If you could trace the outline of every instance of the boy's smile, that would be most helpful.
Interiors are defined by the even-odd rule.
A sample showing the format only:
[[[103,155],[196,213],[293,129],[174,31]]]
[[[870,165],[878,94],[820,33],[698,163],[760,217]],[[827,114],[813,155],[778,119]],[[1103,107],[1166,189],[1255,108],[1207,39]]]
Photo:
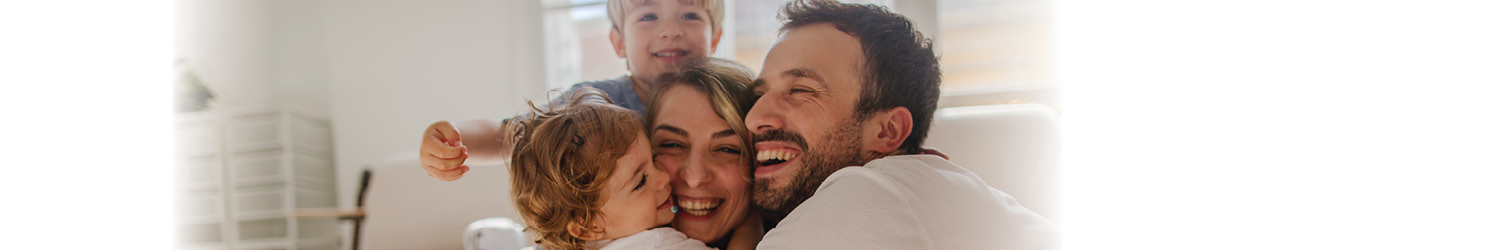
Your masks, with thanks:
[[[650,54],[652,57],[660,61],[664,64],[674,65],[684,60],[694,54],[690,50],[678,48],[670,48],[656,51]]]

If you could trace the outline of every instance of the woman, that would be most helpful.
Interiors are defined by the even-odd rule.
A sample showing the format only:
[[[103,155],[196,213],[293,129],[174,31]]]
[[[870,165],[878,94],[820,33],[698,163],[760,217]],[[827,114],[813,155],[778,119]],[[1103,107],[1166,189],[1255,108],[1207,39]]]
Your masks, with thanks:
[[[647,133],[653,146],[654,162],[672,177],[673,194],[679,209],[671,226],[690,237],[721,249],[753,249],[763,234],[760,216],[752,210],[750,172],[753,150],[749,133],[742,119],[755,99],[748,87],[753,76],[745,67],[728,60],[711,58],[693,63],[680,72],[661,75],[650,97],[647,118]]]

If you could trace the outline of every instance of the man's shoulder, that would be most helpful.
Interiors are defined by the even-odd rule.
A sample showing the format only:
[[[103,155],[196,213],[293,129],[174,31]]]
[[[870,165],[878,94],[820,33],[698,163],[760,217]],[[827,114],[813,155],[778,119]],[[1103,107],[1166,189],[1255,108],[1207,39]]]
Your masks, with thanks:
[[[861,178],[888,181],[891,185],[929,187],[955,185],[973,188],[987,187],[983,181],[974,173],[947,160],[937,156],[929,155],[901,155],[885,157],[871,161],[860,167],[851,167],[839,170],[829,177],[830,180],[837,178]]]

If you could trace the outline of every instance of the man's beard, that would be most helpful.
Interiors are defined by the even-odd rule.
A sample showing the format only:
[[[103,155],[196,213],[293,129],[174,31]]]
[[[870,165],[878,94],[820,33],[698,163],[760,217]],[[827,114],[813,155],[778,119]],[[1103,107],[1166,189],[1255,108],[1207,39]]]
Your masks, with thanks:
[[[787,215],[796,207],[811,197],[822,182],[833,173],[845,167],[863,165],[860,149],[861,136],[858,130],[858,122],[851,118],[842,124],[820,144],[821,148],[809,148],[804,138],[799,133],[780,130],[775,130],[755,136],[755,141],[786,141],[794,143],[802,147],[803,153],[799,156],[803,166],[792,175],[788,185],[779,189],[771,187],[771,180],[759,179],[754,180],[753,202],[759,207],[778,217]]]

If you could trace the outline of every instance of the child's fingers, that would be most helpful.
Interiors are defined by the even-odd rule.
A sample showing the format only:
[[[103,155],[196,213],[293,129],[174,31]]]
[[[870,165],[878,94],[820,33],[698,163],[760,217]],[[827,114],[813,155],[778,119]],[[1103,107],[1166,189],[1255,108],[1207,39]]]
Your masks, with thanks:
[[[459,147],[455,147],[443,142],[438,138],[433,136],[429,136],[424,139],[420,150],[425,154],[441,159],[454,159],[460,157],[465,150],[466,152],[466,147],[461,146]]]
[[[443,142],[448,143],[453,143],[452,146],[462,145],[462,140],[458,130],[448,122],[444,121],[433,125],[433,131],[439,139]]]
[[[460,166],[456,168],[447,170],[440,170],[432,168],[428,166],[424,166],[424,169],[426,169],[429,176],[442,181],[451,181],[459,179],[464,174],[469,170],[469,166]]]
[[[425,166],[429,166],[435,169],[442,170],[449,170],[457,168],[462,165],[463,165],[466,160],[466,157],[458,157],[451,159],[442,159],[430,156],[420,158],[420,162]]]

